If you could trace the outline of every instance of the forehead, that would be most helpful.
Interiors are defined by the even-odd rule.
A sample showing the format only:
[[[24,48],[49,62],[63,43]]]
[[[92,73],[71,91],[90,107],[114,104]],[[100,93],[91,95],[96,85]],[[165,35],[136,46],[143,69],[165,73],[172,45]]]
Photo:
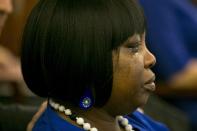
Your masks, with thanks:
[[[2,11],[7,13],[11,13],[12,11],[12,0],[0,0],[0,11]]]

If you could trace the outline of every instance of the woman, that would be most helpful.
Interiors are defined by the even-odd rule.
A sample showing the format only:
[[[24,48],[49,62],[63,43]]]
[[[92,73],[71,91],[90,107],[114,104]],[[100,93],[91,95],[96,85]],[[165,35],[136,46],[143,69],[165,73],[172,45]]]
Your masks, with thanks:
[[[46,109],[35,124],[33,128],[34,131],[53,130],[57,131],[61,130],[74,131],[88,130],[93,131],[119,131],[124,130],[128,131],[137,130],[168,130],[165,126],[152,120],[148,117],[134,110],[146,103],[150,93],[155,89],[154,81],[155,77],[150,68],[155,64],[155,58],[147,49],[145,43],[145,21],[141,10],[135,1],[129,0],[40,0],[30,15],[29,19],[25,28],[23,39],[22,54],[22,71],[26,82],[28,86],[33,92],[42,97],[47,97],[49,102]]]

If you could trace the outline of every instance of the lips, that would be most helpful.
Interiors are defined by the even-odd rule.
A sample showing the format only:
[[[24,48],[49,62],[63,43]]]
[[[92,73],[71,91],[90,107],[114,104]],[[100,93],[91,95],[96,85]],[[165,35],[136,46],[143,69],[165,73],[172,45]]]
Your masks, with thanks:
[[[151,82],[144,85],[144,87],[145,89],[152,92],[155,91],[156,87],[154,82]]]
[[[144,87],[145,89],[152,92],[153,90],[154,92],[156,88],[155,84],[154,80],[155,82],[155,74],[152,78],[151,76],[151,80],[150,78],[146,83],[145,81]]]

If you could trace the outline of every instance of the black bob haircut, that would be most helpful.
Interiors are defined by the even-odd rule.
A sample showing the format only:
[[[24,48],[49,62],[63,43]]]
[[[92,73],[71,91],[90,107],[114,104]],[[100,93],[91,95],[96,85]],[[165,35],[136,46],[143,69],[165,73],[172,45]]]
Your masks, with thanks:
[[[73,103],[78,101],[86,88],[91,88],[94,92],[95,106],[103,106],[107,101],[111,95],[113,75],[112,50],[116,50],[123,42],[136,33],[141,34],[145,31],[145,21],[143,13],[136,1],[132,0],[39,0],[38,4],[33,9],[29,17],[23,33],[21,58],[22,72],[27,86],[36,94],[42,97],[49,97]]]

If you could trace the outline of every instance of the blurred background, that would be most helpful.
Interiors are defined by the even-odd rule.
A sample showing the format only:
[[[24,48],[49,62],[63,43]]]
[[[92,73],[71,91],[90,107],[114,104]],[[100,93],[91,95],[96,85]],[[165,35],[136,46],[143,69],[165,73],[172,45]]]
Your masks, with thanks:
[[[157,63],[154,69],[157,77],[157,90],[151,97],[148,103],[144,108],[145,112],[155,119],[166,123],[172,131],[193,131],[197,130],[197,0],[138,0],[144,10],[145,16],[147,19],[147,47],[156,55]],[[36,96],[27,88],[23,80],[20,69],[20,54],[21,38],[26,19],[33,6],[36,4],[37,0],[0,0],[0,131],[7,131],[11,130],[20,131],[26,130],[26,126],[37,109],[44,99]]]
[[[24,82],[21,74],[20,65],[20,54],[21,38],[26,19],[30,11],[37,1],[35,0],[0,0],[0,131],[25,131],[28,123],[31,119],[33,115],[43,100],[43,99],[36,97],[26,86]]]
[[[25,87],[20,70],[20,53],[21,39],[22,33],[25,23],[27,17],[34,4],[36,3],[36,0],[0,0],[0,95],[3,96],[16,96],[16,98],[24,95],[34,95]]]

